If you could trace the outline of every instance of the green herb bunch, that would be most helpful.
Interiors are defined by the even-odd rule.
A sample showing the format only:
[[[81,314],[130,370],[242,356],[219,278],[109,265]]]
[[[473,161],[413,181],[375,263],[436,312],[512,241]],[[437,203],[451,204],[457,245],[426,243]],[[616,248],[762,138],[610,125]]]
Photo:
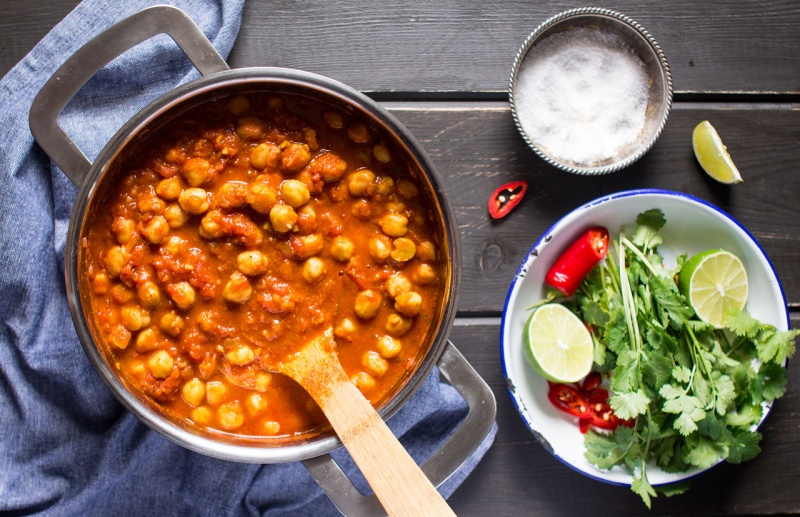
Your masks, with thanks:
[[[601,372],[610,373],[612,396],[609,403],[620,419],[636,419],[633,427],[619,427],[611,433],[589,431],[585,437],[586,459],[604,470],[620,464],[633,474],[632,488],[649,508],[656,491],[648,481],[648,465],[655,465],[667,472],[683,472],[694,467],[708,468],[722,460],[737,463],[753,458],[760,452],[759,443],[761,436],[755,429],[762,418],[765,406],[784,393],[786,384],[785,361],[795,351],[796,330],[780,331],[773,326],[761,323],[744,311],[728,315],[725,329],[718,329],[699,320],[676,285],[675,278],[686,259],[685,255],[678,257],[675,269],[666,269],[657,248],[663,243],[659,232],[666,222],[661,210],[651,210],[638,215],[636,228],[629,237],[622,231],[618,239],[612,240],[608,257],[589,274],[574,297],[565,303],[593,328],[595,363]],[[669,495],[686,491],[688,484],[659,487],[659,492]]]

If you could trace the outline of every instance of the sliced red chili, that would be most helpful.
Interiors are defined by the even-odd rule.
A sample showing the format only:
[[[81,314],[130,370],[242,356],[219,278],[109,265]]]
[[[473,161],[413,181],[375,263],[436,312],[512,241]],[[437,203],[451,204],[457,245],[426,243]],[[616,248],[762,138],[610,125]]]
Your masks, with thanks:
[[[634,425],[634,420],[624,420],[617,418],[608,402],[609,392],[601,387],[602,377],[598,372],[591,372],[584,380],[582,384],[573,385],[549,382],[548,399],[558,409],[578,418],[578,424],[581,433],[586,433],[590,427],[608,430],[613,430],[620,425],[630,427]]]
[[[561,255],[546,274],[545,279],[546,283],[556,288],[566,296],[571,296],[577,289],[590,270],[596,266],[608,253],[609,235],[607,228],[601,227],[595,227],[588,230],[572,243]]]
[[[511,210],[519,204],[527,191],[528,185],[526,181],[520,180],[503,185],[495,190],[488,201],[488,209],[492,218],[497,219],[501,218],[508,214]]]

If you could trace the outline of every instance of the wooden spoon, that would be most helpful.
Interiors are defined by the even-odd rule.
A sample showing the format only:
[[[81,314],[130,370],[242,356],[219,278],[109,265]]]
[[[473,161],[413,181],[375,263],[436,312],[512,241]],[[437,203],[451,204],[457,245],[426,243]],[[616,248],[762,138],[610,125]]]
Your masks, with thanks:
[[[443,498],[396,438],[369,402],[348,378],[336,356],[333,333],[330,327],[321,335],[305,344],[300,351],[269,367],[292,378],[304,388],[320,407],[370,485],[389,516],[418,516],[455,515]]]

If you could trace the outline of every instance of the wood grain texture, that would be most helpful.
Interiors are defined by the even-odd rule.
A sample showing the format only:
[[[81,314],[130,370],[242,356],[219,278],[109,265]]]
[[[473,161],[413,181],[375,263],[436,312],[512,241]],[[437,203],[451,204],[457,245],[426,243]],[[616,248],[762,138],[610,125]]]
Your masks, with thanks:
[[[652,510],[648,512],[640,499],[627,488],[610,485],[590,479],[566,466],[549,454],[534,438],[515,409],[507,389],[500,362],[499,322],[480,320],[476,323],[464,321],[454,327],[449,338],[491,387],[497,400],[499,430],[494,444],[479,465],[448,501],[460,517],[495,515],[544,515],[548,516],[605,515],[683,515],[690,516],[788,514],[800,512],[800,496],[795,486],[800,476],[800,450],[796,445],[797,428],[800,424],[800,365],[796,359],[789,364],[787,393],[774,404],[772,411],[762,426],[762,452],[753,460],[737,465],[723,464],[695,478],[688,493],[670,498],[660,496],[654,499]],[[793,317],[792,327],[800,326],[800,318]]]
[[[564,215],[584,203],[607,194],[637,188],[663,188],[687,193],[711,202],[732,215],[754,235],[772,261],[791,305],[800,305],[800,205],[797,192],[800,187],[800,146],[800,111],[796,106],[677,104],[659,141],[643,159],[621,172],[595,177],[578,176],[561,171],[545,163],[526,146],[515,129],[506,103],[467,103],[387,104],[388,109],[408,127],[430,155],[442,177],[448,199],[456,215],[462,239],[462,281],[459,314],[500,314],[510,282],[523,258],[537,239]],[[709,119],[719,131],[744,177],[744,183],[732,186],[721,185],[708,178],[696,162],[691,145],[692,128],[703,119]],[[489,194],[499,185],[523,178],[531,184],[524,200],[509,216],[496,222],[489,217],[486,205]]]
[[[245,3],[241,31],[229,61],[233,67],[278,66],[304,69],[332,77],[361,90],[387,92],[505,92],[514,55],[528,34],[547,18],[569,8],[584,7],[585,3],[560,0],[501,0],[488,3],[477,0],[452,0],[376,2],[250,0]],[[620,0],[609,6],[641,23],[663,47],[671,66],[676,90],[688,92],[800,92],[800,54],[796,50],[800,41],[796,28],[800,23],[800,10],[794,0],[703,2],[684,0],[657,2],[650,0]],[[77,0],[42,0],[38,2],[0,1],[0,76],[4,74],[77,4]]]

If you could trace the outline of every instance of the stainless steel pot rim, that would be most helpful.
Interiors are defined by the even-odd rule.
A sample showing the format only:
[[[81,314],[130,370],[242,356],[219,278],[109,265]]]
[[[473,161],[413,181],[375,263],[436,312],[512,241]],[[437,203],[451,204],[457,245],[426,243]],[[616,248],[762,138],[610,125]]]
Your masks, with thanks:
[[[580,175],[601,175],[618,171],[637,161],[651,149],[665,127],[671,108],[673,93],[672,77],[666,57],[661,47],[647,30],[642,25],[625,15],[609,9],[593,7],[584,7],[564,11],[542,22],[525,40],[519,49],[514,60],[508,87],[509,102],[513,119],[519,133],[528,146],[541,158],[549,164],[565,171]],[[620,22],[639,33],[645,40],[657,58],[664,81],[664,100],[665,106],[660,122],[645,143],[638,151],[621,161],[604,166],[577,166],[557,160],[543,151],[528,137],[519,120],[515,100],[515,85],[520,66],[528,51],[546,30],[566,20],[584,17],[600,17]]]
[[[431,160],[410,132],[382,107],[361,93],[337,81],[314,73],[284,68],[261,67],[230,70],[204,76],[164,94],[131,118],[109,141],[94,162],[80,188],[73,210],[67,237],[65,263],[67,297],[75,326],[83,348],[103,380],[123,404],[146,424],[171,440],[191,450],[225,460],[259,463],[276,463],[301,460],[318,456],[339,448],[342,444],[336,435],[315,438],[303,443],[266,447],[228,442],[193,433],[174,424],[151,409],[123,386],[93,340],[82,307],[78,283],[80,266],[78,248],[89,207],[109,166],[127,145],[164,114],[178,107],[188,109],[206,100],[217,91],[222,95],[230,88],[239,88],[243,91],[255,91],[265,86],[304,90],[330,97],[361,110],[365,117],[379,124],[396,137],[412,158],[417,161],[431,184],[431,192],[439,205],[446,233],[444,237],[450,250],[451,274],[438,329],[430,349],[422,363],[400,391],[378,411],[385,420],[395,414],[416,391],[435,365],[443,351],[455,316],[460,280],[460,240],[454,215],[440,187],[441,181]]]

